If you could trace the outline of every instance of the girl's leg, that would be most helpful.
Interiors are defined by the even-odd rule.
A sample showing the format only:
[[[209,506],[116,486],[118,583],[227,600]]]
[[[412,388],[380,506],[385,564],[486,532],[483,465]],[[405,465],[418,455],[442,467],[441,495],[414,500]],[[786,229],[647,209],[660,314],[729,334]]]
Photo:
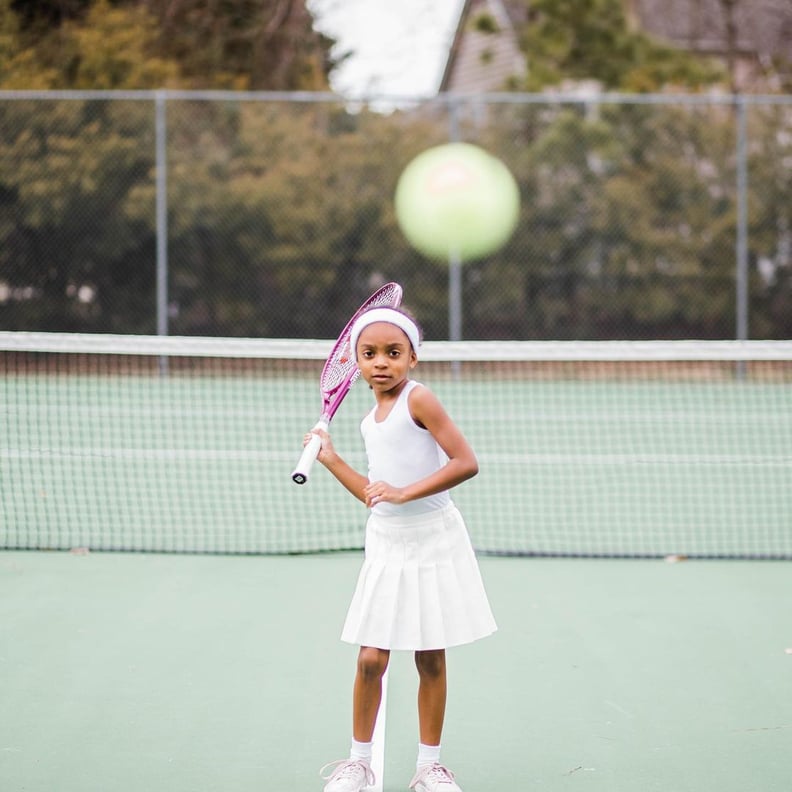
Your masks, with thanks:
[[[416,651],[415,656],[415,661],[419,676],[418,705],[420,742],[425,745],[432,746],[440,746],[445,711],[447,690],[445,650],[431,650],[429,651]]]
[[[382,679],[388,664],[390,651],[369,647],[360,647],[353,691],[353,736],[356,741],[366,743],[371,742],[382,693]]]

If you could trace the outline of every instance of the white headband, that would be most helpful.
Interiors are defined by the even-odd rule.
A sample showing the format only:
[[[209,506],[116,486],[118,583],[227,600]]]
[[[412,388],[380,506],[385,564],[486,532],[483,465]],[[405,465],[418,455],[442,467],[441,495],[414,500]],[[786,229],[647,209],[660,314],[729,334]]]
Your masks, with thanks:
[[[417,326],[407,315],[391,308],[384,307],[371,309],[360,316],[353,324],[350,333],[351,350],[356,356],[357,344],[361,331],[373,323],[384,322],[392,324],[400,328],[406,334],[412,345],[414,351],[417,352],[420,341],[420,334]]]

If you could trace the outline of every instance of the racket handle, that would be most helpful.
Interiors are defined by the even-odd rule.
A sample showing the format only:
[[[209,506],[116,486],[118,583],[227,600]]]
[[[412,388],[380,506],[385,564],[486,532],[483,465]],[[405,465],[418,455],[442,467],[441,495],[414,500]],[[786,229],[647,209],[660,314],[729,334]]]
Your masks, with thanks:
[[[309,442],[305,447],[301,456],[292,474],[292,480],[298,484],[305,484],[308,479],[308,475],[313,464],[321,448],[321,439],[318,434],[314,434]],[[322,429],[326,431],[328,427],[327,423],[320,421],[313,429]]]

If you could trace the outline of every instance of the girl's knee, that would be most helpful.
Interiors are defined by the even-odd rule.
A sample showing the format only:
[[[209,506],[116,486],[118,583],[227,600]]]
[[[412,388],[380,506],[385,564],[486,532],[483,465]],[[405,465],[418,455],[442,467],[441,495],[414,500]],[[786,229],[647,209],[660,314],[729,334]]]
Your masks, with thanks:
[[[446,673],[445,650],[432,650],[430,651],[417,651],[415,654],[415,661],[418,672],[423,677],[437,678],[442,676]]]
[[[368,679],[381,678],[387,668],[389,657],[389,651],[370,647],[361,647],[358,658],[358,674]]]

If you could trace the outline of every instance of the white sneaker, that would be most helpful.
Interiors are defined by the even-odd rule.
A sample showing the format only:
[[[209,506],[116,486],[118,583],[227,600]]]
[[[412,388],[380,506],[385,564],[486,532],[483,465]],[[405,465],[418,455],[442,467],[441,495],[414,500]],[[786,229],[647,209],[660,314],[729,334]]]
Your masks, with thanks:
[[[320,770],[320,776],[328,782],[324,788],[324,792],[360,792],[375,783],[375,777],[368,762],[361,759],[357,760],[347,759],[329,763]]]
[[[454,782],[454,774],[446,767],[438,763],[437,763],[420,768],[412,780],[409,788],[415,790],[415,792],[461,792],[460,787]]]

